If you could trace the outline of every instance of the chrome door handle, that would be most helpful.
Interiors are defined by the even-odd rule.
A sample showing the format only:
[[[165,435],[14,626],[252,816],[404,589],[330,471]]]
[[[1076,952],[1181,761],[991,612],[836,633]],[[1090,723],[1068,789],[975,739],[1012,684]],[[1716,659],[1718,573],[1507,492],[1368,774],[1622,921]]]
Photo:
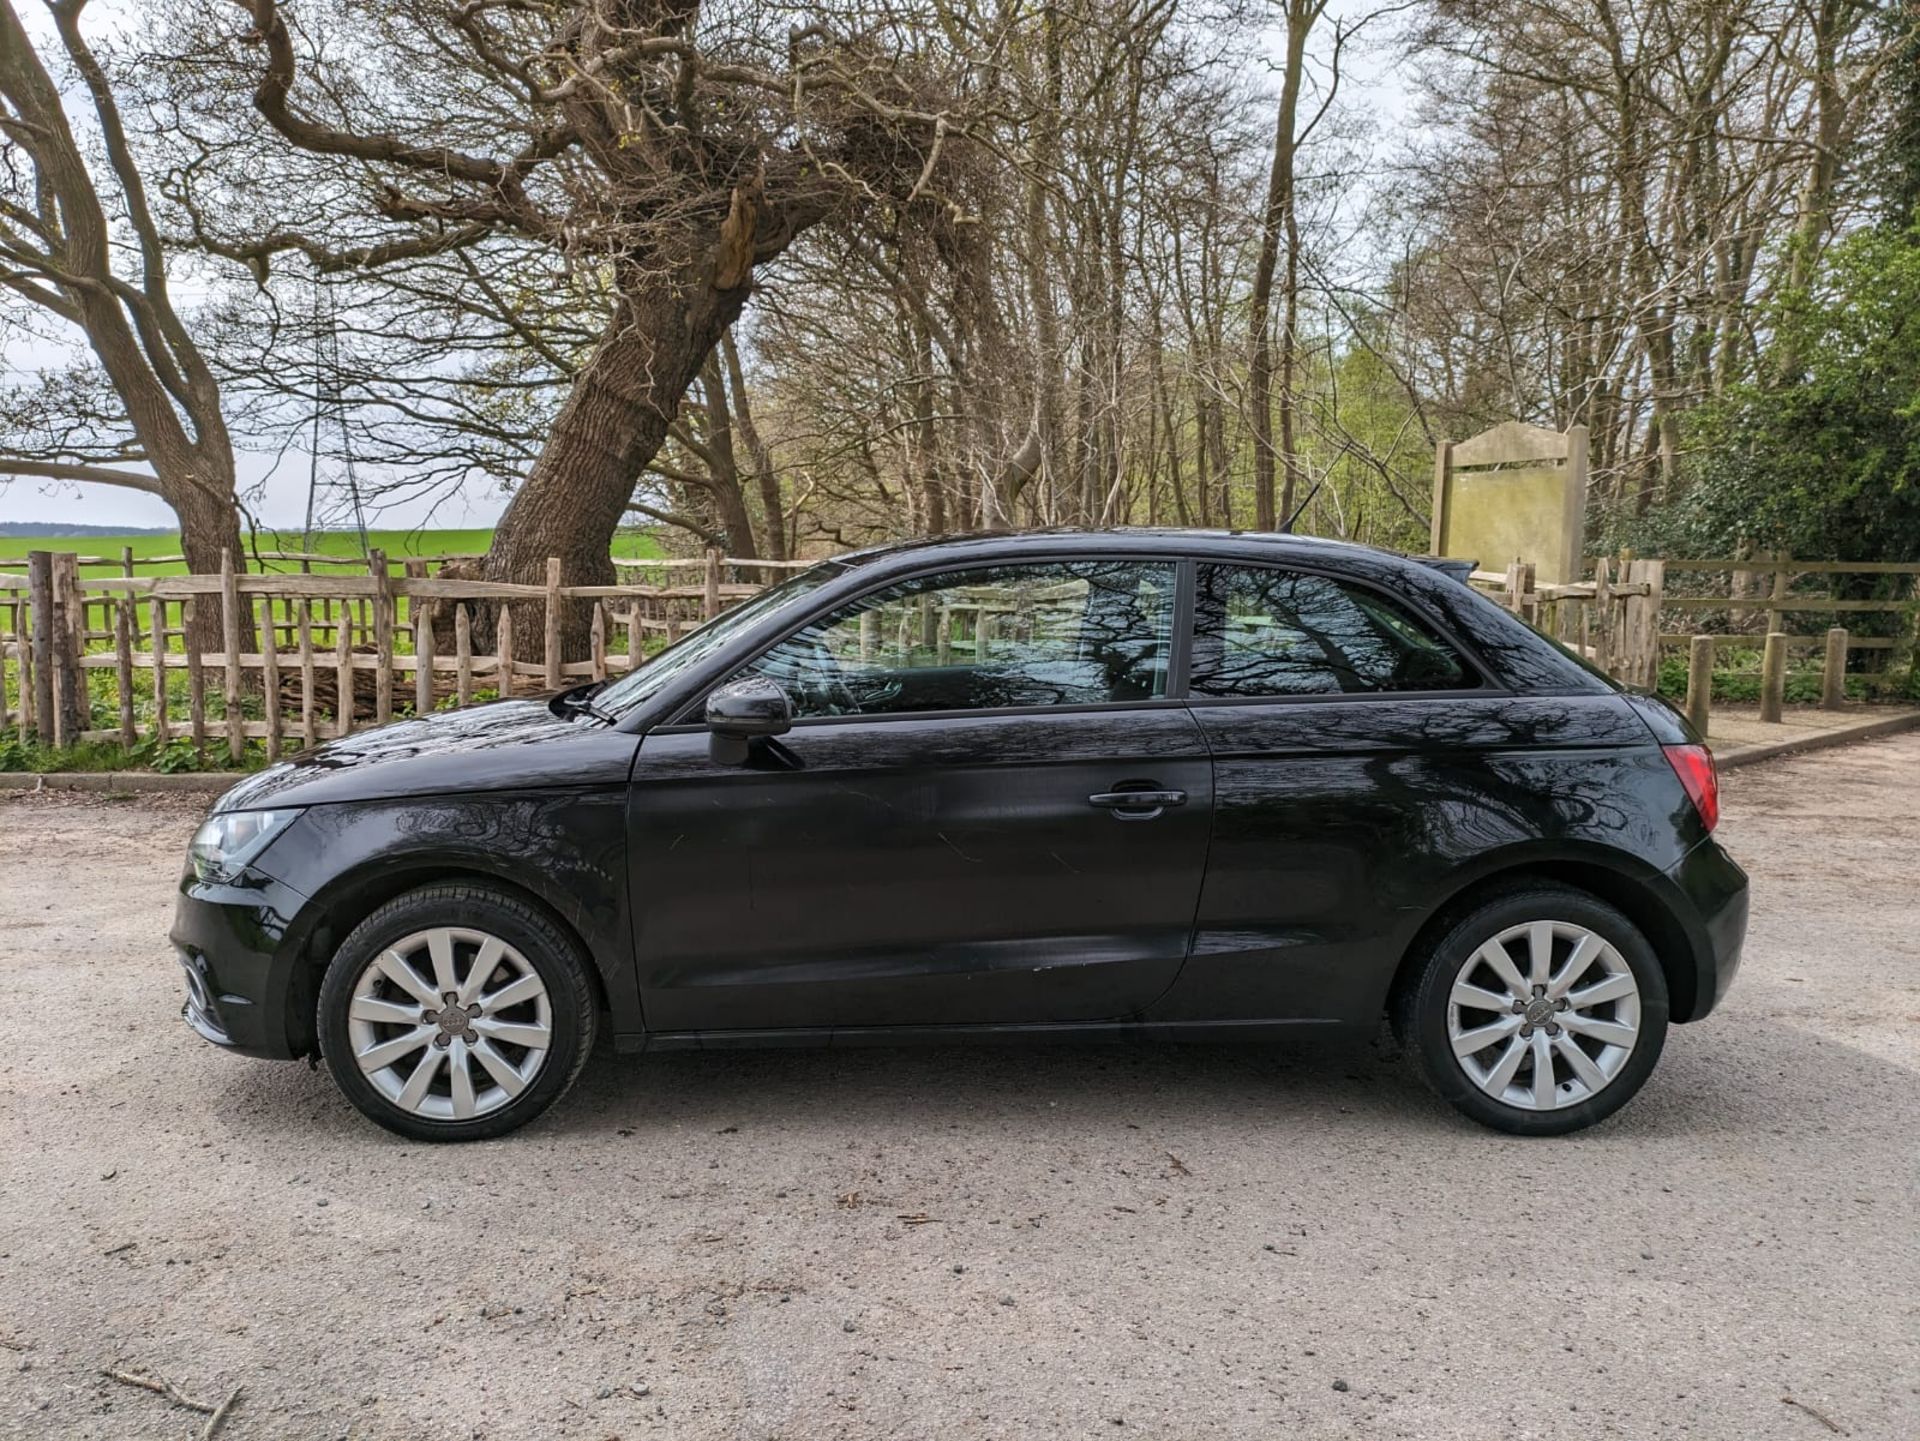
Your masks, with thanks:
[[[1091,805],[1111,810],[1117,820],[1147,820],[1159,816],[1164,809],[1184,805],[1187,799],[1186,792],[1179,790],[1147,790],[1142,789],[1096,793],[1087,798]]]

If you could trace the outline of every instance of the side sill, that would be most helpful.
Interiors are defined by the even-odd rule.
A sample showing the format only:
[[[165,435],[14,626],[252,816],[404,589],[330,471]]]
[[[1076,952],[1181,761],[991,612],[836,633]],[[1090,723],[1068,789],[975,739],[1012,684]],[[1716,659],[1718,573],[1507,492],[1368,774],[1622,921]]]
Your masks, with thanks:
[[[1372,1029],[1332,1019],[1308,1019],[1153,1022],[993,1023],[863,1027],[685,1031],[615,1035],[615,1049],[623,1055],[645,1051],[844,1047],[890,1047],[1038,1042],[1123,1043],[1271,1041],[1285,1036],[1322,1038],[1331,1034]]]

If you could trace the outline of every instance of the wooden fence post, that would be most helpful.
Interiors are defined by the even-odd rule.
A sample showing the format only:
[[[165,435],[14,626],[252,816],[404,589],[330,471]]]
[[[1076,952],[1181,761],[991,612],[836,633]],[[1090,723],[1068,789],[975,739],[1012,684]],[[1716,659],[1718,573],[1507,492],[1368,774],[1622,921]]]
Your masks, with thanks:
[[[36,671],[28,604],[16,603],[13,616],[17,658],[20,668],[20,703],[19,728],[23,735],[31,731],[38,735],[36,709],[37,700]]]
[[[263,690],[264,712],[268,733],[267,740],[269,757],[277,760],[283,751],[281,677],[278,649],[276,607],[273,595],[264,595],[262,599],[259,637]],[[248,614],[252,617],[252,601],[248,600]]]
[[[514,695],[515,682],[512,607],[503,603],[500,607],[496,624],[496,687],[499,695],[504,698]]]
[[[154,734],[156,750],[164,750],[170,740],[168,709],[166,603],[161,597],[154,597],[150,603],[150,629],[154,698]]]
[[[468,605],[464,601],[455,603],[454,617],[455,629],[456,689],[456,704],[463,708],[471,704],[473,695],[471,621]]]
[[[373,608],[374,643],[376,652],[375,697],[376,724],[385,725],[392,719],[395,611],[391,577],[385,551],[376,548],[369,551],[369,567],[376,591]]]
[[[124,596],[132,607],[130,618],[130,638],[132,647],[137,650],[141,642],[139,610],[130,586]],[[135,574],[135,565],[132,546],[122,546],[122,573],[125,578],[132,579]]]
[[[204,764],[207,744],[205,694],[204,655],[193,642],[194,620],[199,604],[199,598],[190,598],[182,604],[182,632],[187,658],[190,732],[197,759]]]
[[[230,762],[237,764],[243,759],[245,748],[244,718],[241,705],[240,644],[241,629],[237,581],[230,554],[223,550],[221,574],[222,633],[224,656],[223,690],[226,713],[225,725]]]
[[[428,606],[418,596],[409,599],[414,635],[416,671],[415,678],[415,714],[424,717],[433,711],[435,703],[435,688],[434,665],[436,655],[434,630]]]
[[[71,654],[75,657],[84,653],[88,628],[85,599],[81,584],[77,553],[56,551],[53,562],[54,597],[57,619],[63,620],[72,638]]]
[[[412,637],[415,660],[414,685],[414,711],[416,716],[427,715],[433,708],[433,645],[431,603],[416,595],[408,595],[406,601],[408,616],[406,624]],[[409,580],[428,578],[428,562],[423,558],[414,557],[403,560],[403,576]]]
[[[354,714],[356,703],[356,674],[353,666],[351,612],[344,602],[341,609],[341,622],[334,627],[335,649],[336,699],[335,708],[335,735],[340,738],[349,735],[354,727]]]
[[[705,574],[704,617],[709,621],[720,613],[720,569],[721,551],[708,547],[705,557]]]
[[[1845,706],[1845,679],[1849,632],[1843,627],[1832,627],[1827,631],[1821,705],[1824,709],[1839,710]]]
[[[1626,579],[1630,584],[1646,587],[1646,594],[1628,595],[1625,610],[1626,618],[1622,652],[1622,679],[1629,684],[1652,688],[1657,684],[1659,664],[1659,617],[1664,595],[1664,562],[1657,560],[1633,560],[1627,564]]]
[[[139,743],[134,714],[133,677],[133,642],[135,597],[129,592],[118,596],[112,606],[116,653],[116,677],[118,688],[120,737],[122,746],[130,751]]]
[[[631,602],[627,611],[627,668],[629,672],[638,668],[644,658],[641,602],[636,599]]]
[[[590,638],[591,678],[597,682],[607,679],[607,631],[605,602],[597,599],[593,604]]]
[[[299,603],[296,632],[301,683],[301,730],[303,746],[310,748],[319,743],[316,721],[316,670],[312,621],[312,602],[310,598],[302,598]]]
[[[33,663],[31,682],[32,712],[36,739],[42,745],[55,744],[56,730],[52,653],[53,647],[53,597],[52,553],[44,551],[31,551],[27,555],[31,633],[28,643]],[[27,682],[23,680],[23,710],[26,706]]]
[[[1644,561],[1646,581],[1650,591],[1646,598],[1644,650],[1644,683],[1649,690],[1657,689],[1660,664],[1660,619],[1664,604],[1665,561],[1661,558]]]
[[[1611,674],[1613,655],[1613,598],[1610,587],[1612,559],[1602,556],[1595,561],[1594,597],[1591,606],[1592,661],[1601,671]]]
[[[1708,736],[1715,651],[1714,638],[1710,635],[1694,635],[1690,640],[1689,668],[1685,708],[1688,720],[1702,738]]]
[[[1786,645],[1788,637],[1776,629],[1767,635],[1763,654],[1760,708],[1760,721],[1770,723],[1778,723],[1782,717],[1786,663]]]
[[[48,670],[54,696],[53,727],[55,745],[66,746],[77,742],[90,719],[91,703],[80,658],[84,650],[85,608],[75,553],[54,553],[50,560],[50,650]]]
[[[558,690],[562,687],[561,614],[562,599],[561,594],[562,561],[557,557],[548,557],[546,575],[544,643],[545,686],[549,690]]]

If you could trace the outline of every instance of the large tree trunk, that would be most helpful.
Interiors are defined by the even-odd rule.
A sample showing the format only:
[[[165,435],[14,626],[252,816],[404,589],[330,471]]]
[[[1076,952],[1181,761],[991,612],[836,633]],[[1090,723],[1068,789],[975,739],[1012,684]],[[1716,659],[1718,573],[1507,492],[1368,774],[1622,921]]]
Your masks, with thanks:
[[[721,347],[732,397],[732,412],[753,464],[763,517],[765,548],[768,557],[775,560],[787,560],[785,511],[771,455],[754,422],[751,404],[737,350],[730,330],[723,336]]]
[[[940,469],[934,399],[935,386],[932,343],[926,327],[917,317],[910,321],[916,352],[917,375],[914,393],[914,415],[917,456],[916,470],[921,487],[926,534],[938,536],[948,531],[946,494]]]
[[[701,388],[706,410],[706,453],[711,503],[727,539],[726,554],[743,559],[758,558],[758,551],[742,485],[737,455],[733,440],[734,425],[718,352],[710,352],[701,374]]]
[[[1285,226],[1287,251],[1283,285],[1279,387],[1280,427],[1279,443],[1284,475],[1276,527],[1291,531],[1300,472],[1300,458],[1296,439],[1297,425],[1296,379],[1300,241],[1297,206],[1292,203],[1291,176]]]
[[[1272,399],[1274,360],[1270,321],[1273,284],[1282,242],[1289,248],[1283,307],[1286,320],[1283,336],[1283,385],[1291,387],[1294,310],[1297,294],[1297,232],[1295,178],[1299,102],[1307,36],[1320,11],[1317,4],[1295,2],[1287,9],[1287,42],[1270,172],[1250,306],[1251,354],[1249,370],[1249,407],[1254,445],[1256,529],[1269,532],[1277,527]],[[1286,416],[1289,505],[1293,489],[1292,414],[1290,406]]]
[[[544,584],[548,558],[558,557],[564,585],[613,584],[610,543],[633,495],[635,483],[660,449],[683,396],[729,325],[739,316],[748,298],[753,250],[753,202],[737,194],[714,257],[667,270],[635,266],[611,322],[557,417],[547,444],[500,519],[484,564],[485,579],[524,584]],[[583,602],[565,606],[560,634],[566,659],[583,659],[588,652],[591,606]],[[543,632],[529,608],[526,624],[516,612],[516,648],[523,659],[539,658]]]
[[[161,476],[165,498],[179,519],[182,550],[189,572],[196,574],[219,574],[223,555],[231,557],[235,572],[244,571],[246,559],[237,511],[232,501],[233,479],[230,468],[224,477],[204,477],[197,474],[169,485],[166,473]],[[224,648],[221,605],[216,597],[202,597],[194,607],[186,644],[204,654]],[[254,628],[243,614],[241,629],[243,649],[254,648]]]
[[[1034,503],[1040,518],[1051,524],[1063,519],[1059,488],[1070,472],[1064,436],[1065,406],[1062,378],[1065,368],[1060,319],[1053,288],[1054,236],[1049,210],[1049,186],[1054,183],[1060,164],[1059,126],[1064,82],[1064,49],[1057,7],[1050,2],[1042,8],[1045,101],[1031,124],[1030,153],[1024,181],[1025,253],[1023,259],[1033,319],[1033,347],[1030,361],[1034,386],[1033,423],[1041,441],[1043,486],[1035,488]]]

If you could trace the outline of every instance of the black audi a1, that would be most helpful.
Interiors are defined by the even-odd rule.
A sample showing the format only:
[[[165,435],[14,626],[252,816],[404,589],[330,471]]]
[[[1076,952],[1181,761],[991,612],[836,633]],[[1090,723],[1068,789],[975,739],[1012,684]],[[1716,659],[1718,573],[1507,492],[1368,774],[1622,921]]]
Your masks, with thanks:
[[[1006,1036],[1285,1040],[1309,1030],[1371,1031],[1385,1012],[1430,1085],[1469,1117],[1516,1134],[1567,1133],[1609,1116],[1648,1079],[1673,1023],[1705,1017],[1734,976],[1747,917],[1746,877],[1712,838],[1718,803],[1712,758],[1674,711],[1617,686],[1461,582],[1457,568],[1344,544],[1270,535],[1134,531],[981,536],[884,548],[828,560],[713,621],[621,679],[404,722],[333,742],[240,782],[193,838],[171,934],[187,976],[186,1021],[209,1042],[255,1057],[321,1056],[352,1103],[388,1129],[429,1141],[499,1136],[558,1101],[606,1031],[620,1051],[802,1044],[844,1046]]]

